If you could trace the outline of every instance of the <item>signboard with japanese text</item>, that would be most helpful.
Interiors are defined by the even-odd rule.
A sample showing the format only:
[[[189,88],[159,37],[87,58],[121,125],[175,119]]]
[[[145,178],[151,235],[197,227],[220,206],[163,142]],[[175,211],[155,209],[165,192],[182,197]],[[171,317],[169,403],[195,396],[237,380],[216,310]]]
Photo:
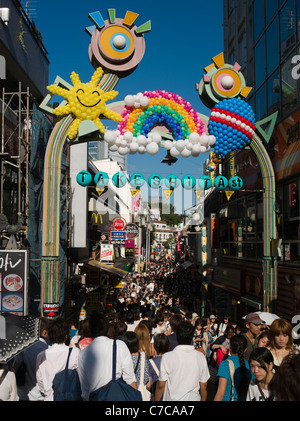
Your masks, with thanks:
[[[113,252],[114,248],[113,245],[109,244],[101,244],[100,261],[113,261]]]
[[[0,250],[0,313],[8,312],[19,315],[27,315],[27,278],[28,254],[27,250]]]

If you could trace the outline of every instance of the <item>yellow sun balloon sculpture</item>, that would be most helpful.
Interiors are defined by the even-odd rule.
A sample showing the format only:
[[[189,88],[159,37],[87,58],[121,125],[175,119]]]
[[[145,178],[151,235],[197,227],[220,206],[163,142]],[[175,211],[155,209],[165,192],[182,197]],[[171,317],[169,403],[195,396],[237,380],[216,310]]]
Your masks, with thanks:
[[[90,120],[98,126],[101,133],[105,133],[105,128],[98,117],[102,114],[109,119],[119,122],[123,120],[119,114],[111,110],[106,107],[106,101],[114,99],[118,94],[118,92],[113,90],[106,92],[100,89],[98,85],[103,73],[103,68],[97,68],[92,77],[90,82],[86,83],[82,83],[79,78],[78,74],[72,71],[70,78],[74,86],[68,90],[53,84],[47,87],[50,93],[64,97],[68,101],[67,105],[59,106],[52,111],[56,115],[66,115],[73,113],[75,118],[70,127],[67,134],[71,140],[76,138],[80,123],[85,120]]]

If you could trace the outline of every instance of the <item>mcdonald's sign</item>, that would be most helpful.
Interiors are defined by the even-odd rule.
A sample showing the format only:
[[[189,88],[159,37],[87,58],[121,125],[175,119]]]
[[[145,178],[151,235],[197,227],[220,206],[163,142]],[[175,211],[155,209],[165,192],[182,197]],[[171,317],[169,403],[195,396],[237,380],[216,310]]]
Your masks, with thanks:
[[[95,225],[103,224],[103,219],[101,214],[97,212],[93,212],[90,219],[90,224]]]

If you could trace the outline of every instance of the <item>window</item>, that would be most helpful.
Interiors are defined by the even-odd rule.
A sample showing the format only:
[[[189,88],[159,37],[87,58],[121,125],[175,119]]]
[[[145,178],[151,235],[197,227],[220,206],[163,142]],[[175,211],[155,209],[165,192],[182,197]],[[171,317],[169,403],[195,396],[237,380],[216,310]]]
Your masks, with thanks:
[[[282,107],[282,112],[283,116],[290,114],[292,109],[296,106],[297,102],[297,80],[292,77],[292,69],[294,65],[291,60],[294,54],[293,52],[286,60],[283,64],[281,70],[281,85]]]
[[[266,34],[266,38],[267,60],[267,75],[269,75],[275,68],[279,63],[279,44],[278,23],[278,19],[276,18],[267,30]]]
[[[258,121],[262,119],[265,116],[266,112],[266,84],[262,84],[264,85],[256,92],[256,97],[255,101],[256,105],[255,107],[256,121]]]
[[[280,109],[280,74],[279,67],[269,78],[267,82],[267,87],[268,93],[267,91],[268,105],[268,114],[270,114],[275,111]]]
[[[296,41],[296,35],[295,31],[296,23],[294,0],[288,0],[281,10],[280,13],[280,37],[281,53],[281,57],[286,56],[295,45]]]
[[[256,43],[259,38],[262,34],[264,30],[265,25],[264,18],[264,0],[255,0],[254,3],[254,42]]]
[[[266,4],[266,26],[268,26],[271,21],[274,17],[277,11],[277,6],[278,8],[277,1],[278,0],[265,0]]]
[[[265,37],[263,36],[256,46],[255,49],[255,83],[256,89],[258,88],[265,79]]]

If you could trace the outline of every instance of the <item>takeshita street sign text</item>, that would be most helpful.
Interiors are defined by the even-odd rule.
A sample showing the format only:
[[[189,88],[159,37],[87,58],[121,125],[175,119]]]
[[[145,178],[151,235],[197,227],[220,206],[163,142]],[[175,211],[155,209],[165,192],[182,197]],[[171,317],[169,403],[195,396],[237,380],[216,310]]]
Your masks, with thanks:
[[[171,190],[177,188],[181,184],[184,189],[193,189],[196,185],[196,179],[191,175],[186,175],[181,178],[173,174],[169,175],[164,179],[159,174],[152,174],[148,179],[148,185],[152,188],[161,188],[164,181],[166,186]],[[243,180],[238,176],[234,176],[229,179],[221,175],[217,176],[214,180],[208,176],[204,175],[198,178],[198,184],[201,189],[206,190],[212,187],[214,187],[219,190],[225,190],[228,186],[233,190],[240,190],[243,186]],[[101,171],[95,174],[94,179],[91,173],[85,170],[81,170],[77,175],[77,183],[84,187],[90,186],[93,180],[94,184],[97,188],[105,188],[108,184],[110,179],[108,174]],[[128,178],[126,174],[120,172],[113,174],[112,181],[113,185],[118,188],[124,187],[128,183]],[[143,175],[139,173],[135,173],[129,177],[129,182],[131,186],[137,189],[141,188],[145,184],[145,179]]]

